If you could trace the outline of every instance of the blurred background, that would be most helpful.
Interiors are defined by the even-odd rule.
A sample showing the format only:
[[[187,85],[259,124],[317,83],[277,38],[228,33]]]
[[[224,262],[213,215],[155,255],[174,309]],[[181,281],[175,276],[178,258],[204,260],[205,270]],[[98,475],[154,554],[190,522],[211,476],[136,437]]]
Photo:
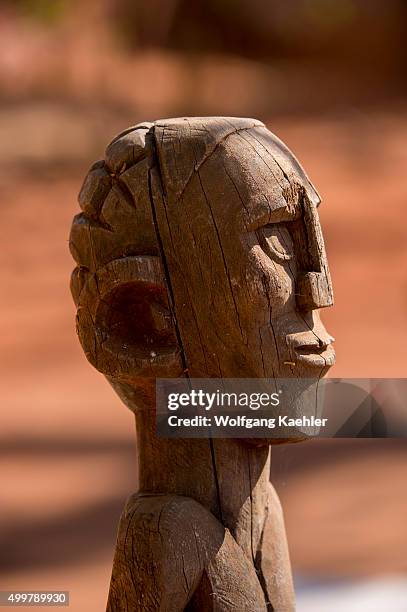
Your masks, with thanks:
[[[294,150],[324,198],[320,211],[335,290],[335,307],[323,313],[328,329],[336,338],[338,360],[330,375],[337,377],[404,377],[406,368],[407,266],[406,223],[407,173],[407,83],[405,78],[407,23],[407,4],[401,0],[174,0],[0,0],[0,180],[3,234],[0,254],[3,291],[1,305],[2,412],[0,433],[1,473],[1,589],[69,589],[74,612],[96,612],[105,608],[117,523],[126,496],[137,488],[134,421],[104,380],[85,360],[74,331],[74,309],[67,286],[73,263],[68,252],[68,233],[83,175],[115,133],[139,121],[179,115],[251,115],[262,120]],[[284,504],[300,612],[407,610],[407,446],[404,440],[325,440],[284,447],[273,452],[273,478]]]

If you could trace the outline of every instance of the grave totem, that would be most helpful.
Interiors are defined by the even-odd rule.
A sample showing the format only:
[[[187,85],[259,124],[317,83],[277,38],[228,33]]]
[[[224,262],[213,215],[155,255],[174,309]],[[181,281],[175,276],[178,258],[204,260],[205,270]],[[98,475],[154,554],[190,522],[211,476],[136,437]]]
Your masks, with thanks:
[[[72,274],[71,289],[77,308],[77,332],[87,358],[108,380],[125,404],[135,413],[139,462],[139,491],[129,498],[120,522],[107,608],[111,612],[234,611],[238,612],[291,611],[296,609],[281,505],[270,481],[270,440],[206,439],[163,439],[155,434],[155,379],[176,377],[213,378],[313,378],[323,376],[335,360],[332,342],[319,317],[319,310],[333,303],[331,282],[317,210],[320,198],[297,160],[284,144],[260,122],[252,119],[208,117],[171,119],[139,124],[118,135],[107,148],[105,159],[92,165],[78,197],[82,212],[74,218],[69,244],[77,266]]]

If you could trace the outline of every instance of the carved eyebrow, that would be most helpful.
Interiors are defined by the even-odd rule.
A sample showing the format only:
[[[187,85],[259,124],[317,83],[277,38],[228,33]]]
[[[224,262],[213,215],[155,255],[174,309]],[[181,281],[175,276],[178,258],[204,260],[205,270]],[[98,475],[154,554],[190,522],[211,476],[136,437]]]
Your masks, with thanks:
[[[302,198],[300,197],[297,202],[293,202],[293,203],[285,201],[281,206],[277,207],[273,210],[269,205],[266,205],[264,201],[258,206],[258,210],[246,211],[249,218],[247,224],[247,231],[254,231],[270,224],[286,223],[300,218],[303,213]],[[309,192],[303,192],[304,196],[311,200],[318,209],[322,201],[317,191],[313,187],[311,199]]]
[[[308,198],[311,202],[312,201],[316,208],[317,208],[321,205],[322,200],[319,194],[316,190],[314,186],[310,183],[311,187],[311,191],[307,190],[305,190],[305,194]]]
[[[276,224],[289,222],[298,219],[302,213],[302,209],[298,206],[293,206],[290,210],[286,205],[285,207],[277,208],[273,211],[269,209],[263,209],[258,215],[252,214],[247,225],[247,231],[254,231],[271,224]]]

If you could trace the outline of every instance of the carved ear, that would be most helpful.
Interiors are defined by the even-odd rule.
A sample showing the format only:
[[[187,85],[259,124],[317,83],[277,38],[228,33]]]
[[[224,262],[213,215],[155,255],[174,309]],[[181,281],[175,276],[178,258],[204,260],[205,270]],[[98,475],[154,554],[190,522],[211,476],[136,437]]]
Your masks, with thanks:
[[[139,377],[157,377],[180,376],[183,369],[172,318],[167,297],[167,289],[160,259],[154,256],[133,256],[114,260],[88,277],[78,299],[77,328],[79,338],[87,358],[99,371],[106,375],[129,383]]]

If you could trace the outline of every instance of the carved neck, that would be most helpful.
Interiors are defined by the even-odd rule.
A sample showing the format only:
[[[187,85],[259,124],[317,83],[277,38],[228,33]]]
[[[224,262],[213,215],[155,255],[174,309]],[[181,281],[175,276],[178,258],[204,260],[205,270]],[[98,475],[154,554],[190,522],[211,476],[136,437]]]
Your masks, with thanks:
[[[139,463],[139,475],[140,493],[173,494],[191,497],[203,505],[219,519],[231,532],[248,554],[255,555],[261,528],[267,511],[267,500],[269,483],[270,461],[269,447],[254,447],[242,441],[229,439],[203,440],[160,439],[155,436],[155,410],[142,410],[136,412],[136,417]],[[253,525],[254,515],[258,524]]]

